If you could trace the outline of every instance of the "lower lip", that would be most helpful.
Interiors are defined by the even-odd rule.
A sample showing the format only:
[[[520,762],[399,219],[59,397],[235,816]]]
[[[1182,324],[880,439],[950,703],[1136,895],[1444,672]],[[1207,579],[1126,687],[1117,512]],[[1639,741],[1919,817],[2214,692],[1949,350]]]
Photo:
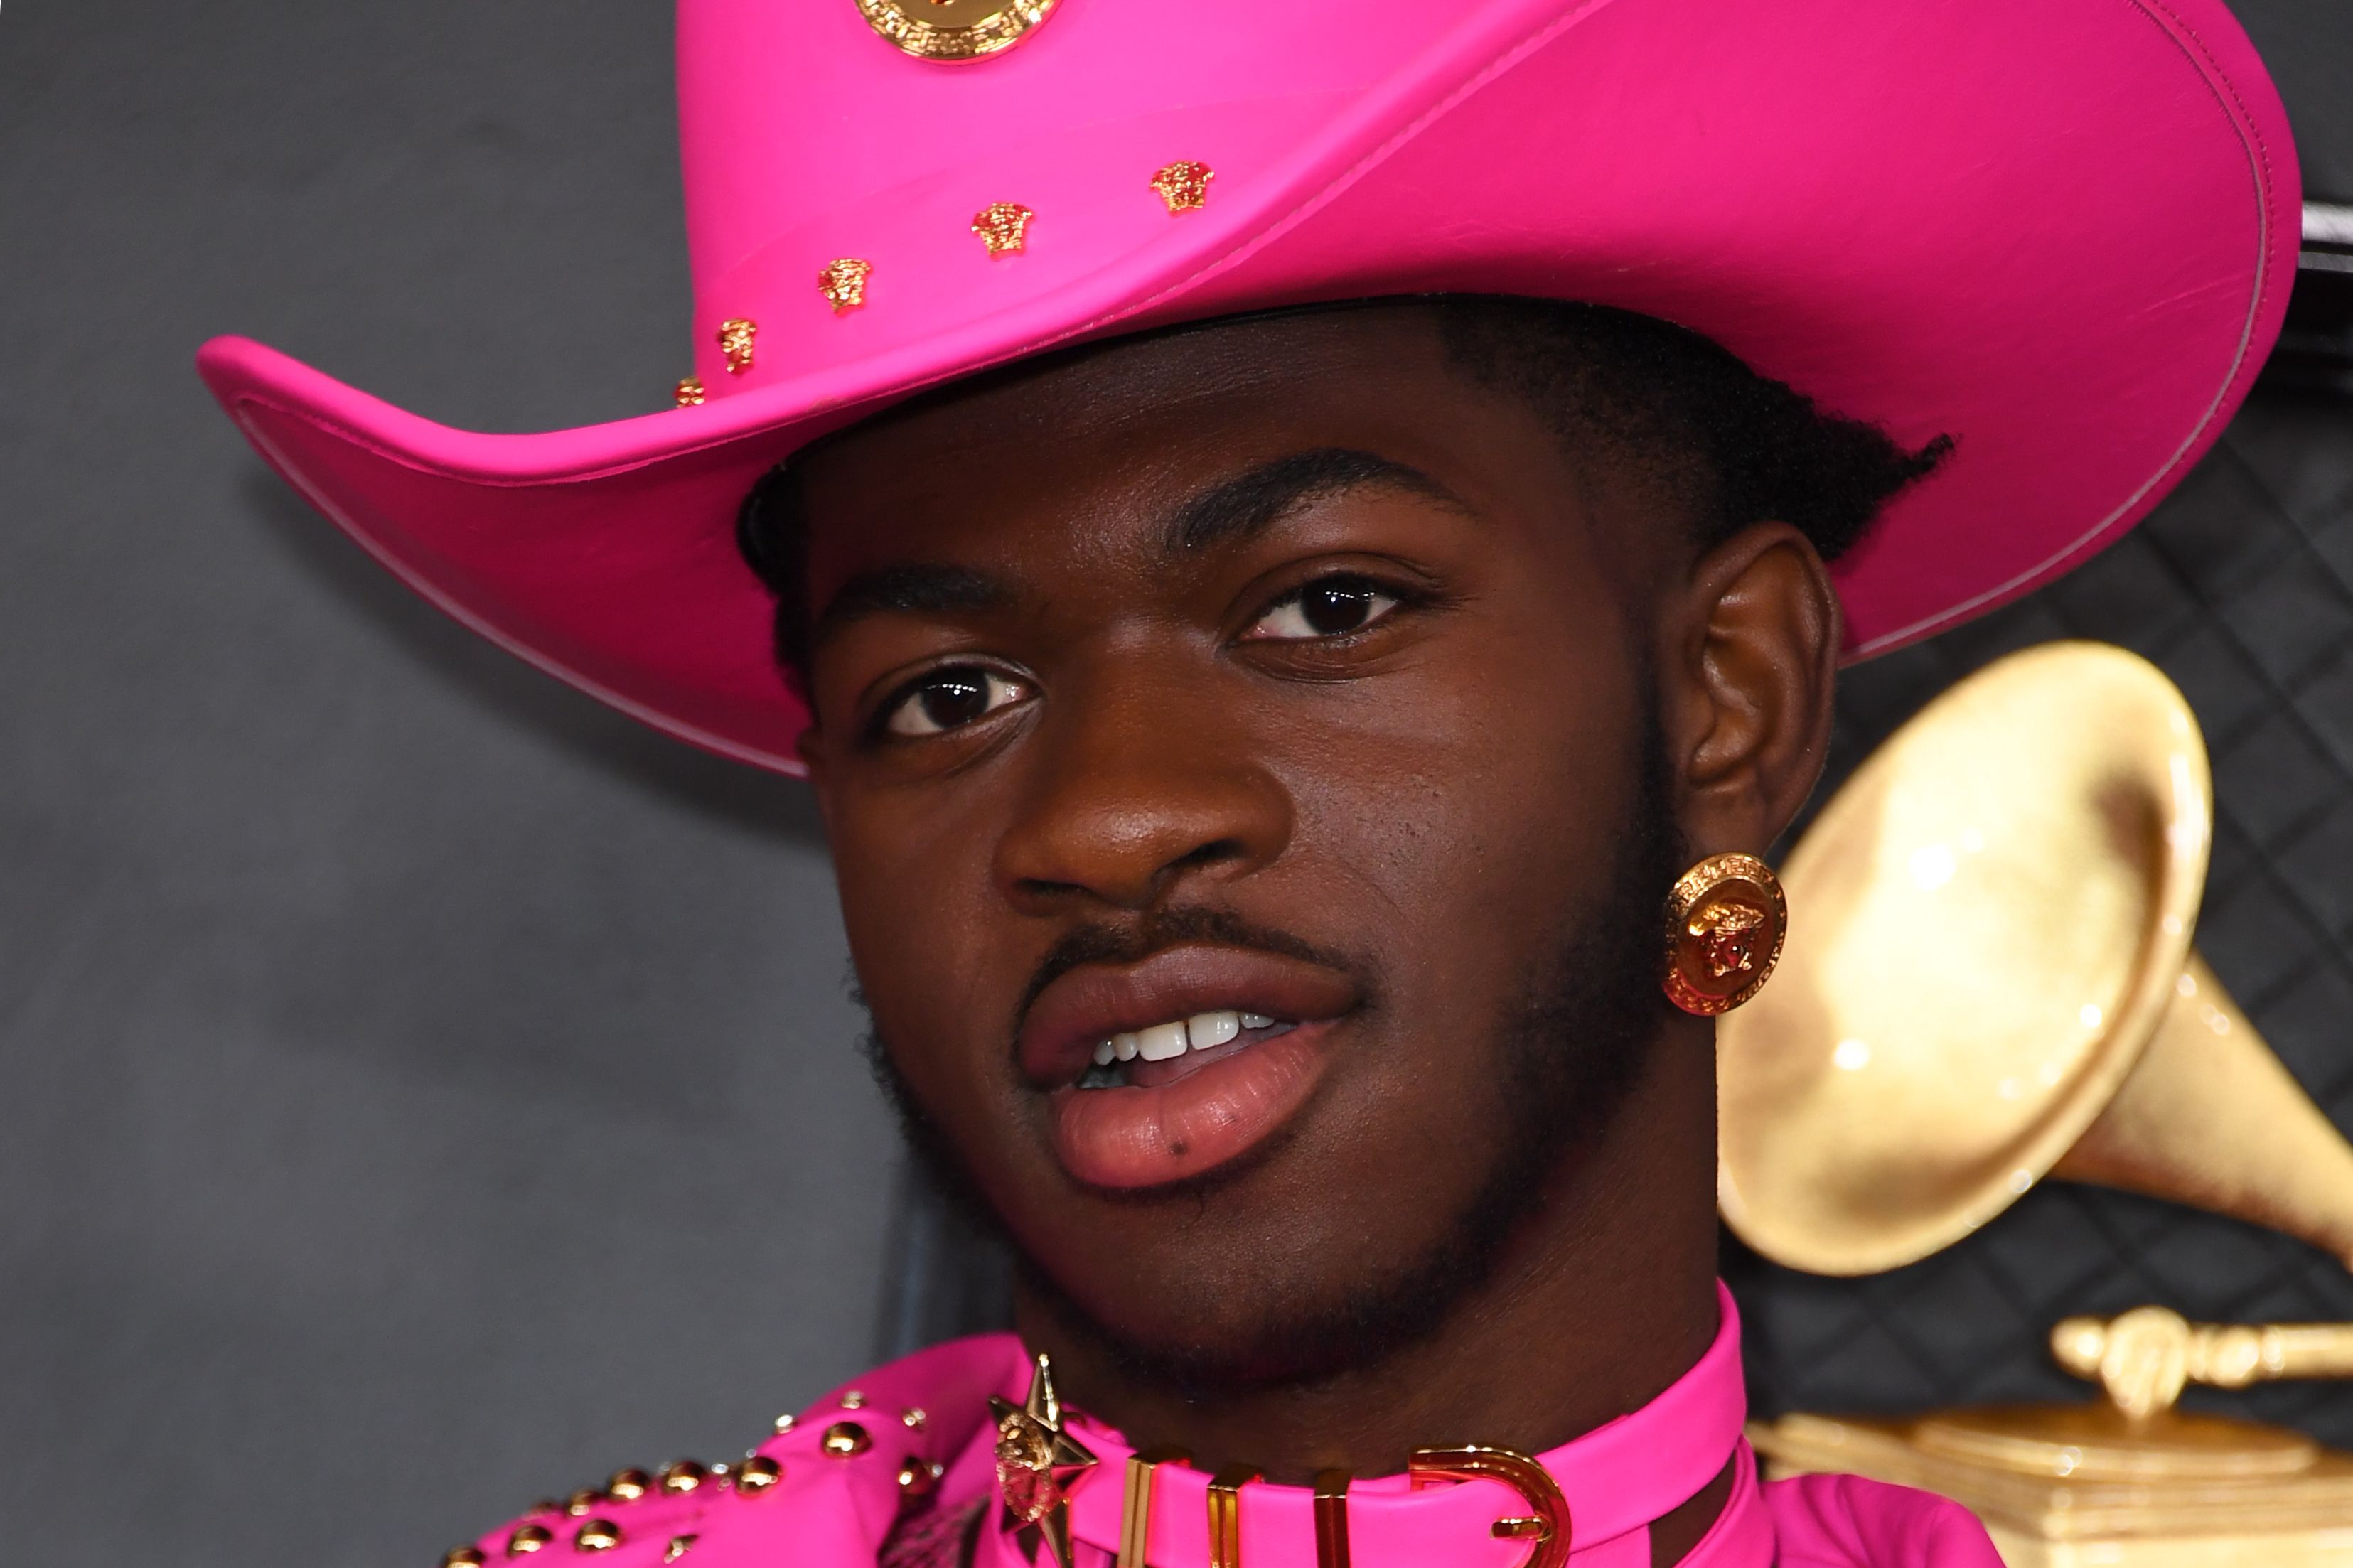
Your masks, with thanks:
[[[1275,1132],[1301,1105],[1314,1087],[1325,1055],[1320,1047],[1334,1021],[1321,1020],[1302,1024],[1155,1088],[1060,1089],[1052,1096],[1052,1135],[1059,1159],[1071,1176],[1085,1184],[1106,1188],[1138,1189],[1188,1180],[1239,1157]]]

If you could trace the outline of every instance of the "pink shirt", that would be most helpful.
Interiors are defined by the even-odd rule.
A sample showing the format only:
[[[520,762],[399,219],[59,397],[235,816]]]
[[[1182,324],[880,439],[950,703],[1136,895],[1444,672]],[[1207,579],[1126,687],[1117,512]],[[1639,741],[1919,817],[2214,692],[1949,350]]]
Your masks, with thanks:
[[[537,1511],[478,1543],[491,1564],[528,1552],[542,1531],[548,1549],[596,1551],[605,1568],[681,1562],[693,1568],[953,1568],[970,1522],[979,1516],[975,1568],[1033,1568],[1027,1552],[999,1523],[988,1394],[1019,1403],[1029,1385],[1029,1360],[1015,1337],[993,1334],[944,1344],[879,1369],[819,1404],[755,1452],[778,1472],[766,1486],[719,1480],[594,1505],[585,1514]],[[1649,1524],[1695,1495],[1730,1462],[1735,1480],[1725,1511],[1683,1563],[1693,1568],[2001,1568],[1986,1531],[1968,1510],[1941,1497],[1852,1477],[1814,1476],[1763,1484],[1741,1429],[1746,1412],[1736,1310],[1725,1291],[1720,1333],[1701,1361],[1649,1405],[1539,1457],[1568,1501],[1572,1568],[1649,1568]],[[1347,1501],[1351,1568],[1518,1568],[1531,1555],[1528,1542],[1493,1537],[1493,1521],[1528,1510],[1509,1486],[1482,1479],[1414,1489],[1398,1475],[1356,1480]],[[1069,1515],[1078,1568],[1112,1568],[1120,1538],[1127,1447],[1117,1430],[1068,1410],[1065,1428],[1101,1461],[1071,1487]],[[1240,1489],[1240,1537],[1244,1568],[1317,1568],[1310,1490],[1253,1482]],[[1147,1559],[1153,1568],[1208,1568],[1208,1475],[1171,1463],[1155,1471]],[[941,1477],[926,1496],[912,1499],[900,1476],[916,1472],[916,1493],[934,1464]]]

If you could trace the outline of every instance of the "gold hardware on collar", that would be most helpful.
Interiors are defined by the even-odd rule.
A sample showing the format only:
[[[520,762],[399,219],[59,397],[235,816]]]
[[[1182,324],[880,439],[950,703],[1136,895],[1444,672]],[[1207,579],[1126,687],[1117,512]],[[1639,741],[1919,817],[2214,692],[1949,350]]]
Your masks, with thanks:
[[[1351,1568],[1346,1496],[1352,1479],[1349,1470],[1335,1468],[1319,1471],[1314,1479],[1313,1513],[1318,1568]]]
[[[675,1535],[669,1541],[661,1560],[663,1563],[670,1563],[685,1555],[693,1546],[699,1538],[697,1533],[690,1532]]]
[[[1215,172],[1204,163],[1193,161],[1181,161],[1165,165],[1155,173],[1150,182],[1152,188],[1164,199],[1170,216],[1198,209],[1205,205],[1208,184],[1215,176]]]
[[[533,1523],[526,1523],[517,1527],[509,1537],[505,1546],[505,1554],[510,1557],[521,1556],[539,1552],[553,1541],[552,1532],[543,1526]]]
[[[1062,1408],[1053,1385],[1050,1357],[1037,1354],[1025,1405],[1018,1406],[997,1396],[990,1396],[990,1406],[997,1422],[996,1470],[1005,1522],[1015,1529],[1017,1542],[1026,1547],[1033,1559],[1040,1539],[1050,1547],[1059,1568],[1074,1568],[1069,1521],[1068,1492],[1097,1462],[1096,1457],[1064,1432]]]
[[[1207,1508],[1209,1545],[1209,1568],[1242,1568],[1239,1489],[1242,1486],[1260,1478],[1260,1470],[1246,1463],[1232,1463],[1216,1472],[1208,1489]]]
[[[1189,1451],[1174,1447],[1159,1447],[1133,1454],[1126,1467],[1121,1535],[1116,1568],[1145,1568],[1155,1470],[1163,1463],[1189,1461]]]
[[[1409,1472],[1416,1488],[1438,1479],[1471,1480],[1483,1479],[1500,1481],[1520,1493],[1536,1518],[1509,1517],[1496,1521],[1490,1530],[1494,1538],[1532,1541],[1535,1548],[1522,1568],[1565,1568],[1569,1556],[1571,1538],[1569,1508],[1558,1485],[1537,1459],[1512,1449],[1474,1445],[1453,1448],[1416,1450],[1409,1458]]]
[[[997,54],[1018,44],[1053,12],[1058,0],[858,0],[859,8],[872,30],[904,52],[920,58],[950,62],[973,60]]]
[[[829,262],[818,274],[817,283],[819,291],[837,315],[863,306],[866,283],[872,270],[870,261],[856,258],[841,258]]]

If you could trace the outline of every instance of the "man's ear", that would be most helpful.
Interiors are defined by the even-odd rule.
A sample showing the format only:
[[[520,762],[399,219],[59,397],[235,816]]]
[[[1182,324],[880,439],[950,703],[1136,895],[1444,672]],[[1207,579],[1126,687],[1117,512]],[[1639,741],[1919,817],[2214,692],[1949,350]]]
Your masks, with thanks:
[[[1749,527],[1700,555],[1671,598],[1661,674],[1671,762],[1678,773],[1681,825],[1695,852],[1764,851],[1794,817],[1820,775],[1831,721],[1835,668],[1841,633],[1841,611],[1823,561],[1802,532],[1785,523]]]

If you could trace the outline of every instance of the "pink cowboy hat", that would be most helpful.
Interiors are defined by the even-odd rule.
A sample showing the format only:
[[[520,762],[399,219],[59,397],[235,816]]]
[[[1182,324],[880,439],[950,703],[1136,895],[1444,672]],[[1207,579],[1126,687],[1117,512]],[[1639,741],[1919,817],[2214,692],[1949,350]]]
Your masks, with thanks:
[[[757,476],[807,441],[923,387],[1077,340],[1282,304],[1432,291],[1524,294],[1622,306],[1693,327],[1836,411],[1877,422],[1907,445],[1951,432],[1957,450],[1837,567],[1853,658],[1897,647],[2015,596],[2080,562],[2135,522],[2204,450],[2242,397],[2279,326],[2297,250],[2298,180],[2283,109],[2253,48],[2219,0],[682,0],[677,41],[701,402],[610,425],[522,437],[466,433],[405,413],[246,339],[207,343],[201,374],[257,447],[287,479],[415,589],[481,634],[654,726],[725,754],[791,773],[806,715],[771,658],[769,597],[736,555],[733,518]]]

